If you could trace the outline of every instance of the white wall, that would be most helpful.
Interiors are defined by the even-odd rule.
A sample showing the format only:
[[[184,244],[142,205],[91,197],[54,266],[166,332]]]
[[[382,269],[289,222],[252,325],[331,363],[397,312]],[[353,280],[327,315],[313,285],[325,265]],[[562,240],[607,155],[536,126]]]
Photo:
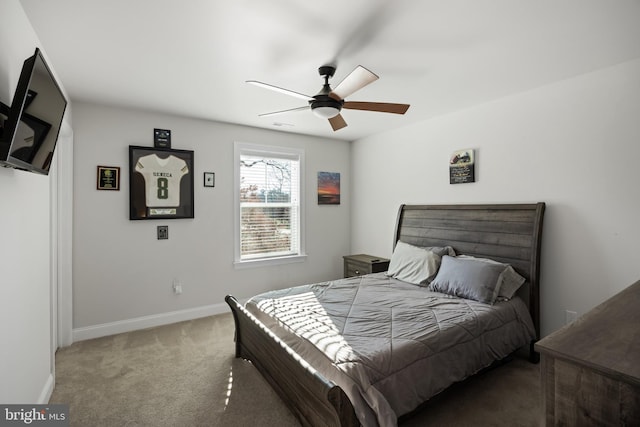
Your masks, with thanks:
[[[54,374],[52,332],[53,324],[51,316],[52,284],[52,229],[50,222],[52,178],[12,169],[0,168],[0,221],[2,245],[0,245],[0,269],[2,273],[0,304],[0,403],[46,403],[53,389]],[[24,60],[33,54],[36,46],[41,46],[18,0],[3,0],[0,4],[0,100],[6,104],[11,103]],[[55,70],[55,64],[48,64]]]
[[[265,290],[340,277],[342,272],[342,256],[349,253],[350,189],[350,146],[344,142],[233,125],[84,103],[74,103],[74,336],[76,340],[228,310],[223,298],[230,293],[243,299]],[[306,262],[259,268],[234,269],[233,198],[233,141],[304,148],[306,158],[306,237],[308,258]],[[139,145],[153,147],[153,128],[172,129],[172,148],[195,150],[195,219],[129,221],[129,198],[128,145]],[[341,206],[317,206],[317,171],[341,172],[342,202]],[[97,165],[120,166],[122,175],[120,191],[96,191],[96,169]],[[216,172],[215,188],[203,188],[204,171]],[[169,240],[156,240],[156,225],[169,225]],[[183,294],[174,296],[171,285],[175,278],[183,282]]]
[[[429,120],[395,131],[377,135],[354,142],[352,154],[352,251],[390,256],[397,208],[402,203],[464,203],[547,202],[544,222],[541,269],[541,334],[546,335],[564,324],[566,309],[582,314],[640,278],[640,199],[638,165],[640,158],[640,60],[635,60],[466,110]],[[477,157],[476,183],[450,185],[448,179],[448,161],[453,150],[475,148]]]

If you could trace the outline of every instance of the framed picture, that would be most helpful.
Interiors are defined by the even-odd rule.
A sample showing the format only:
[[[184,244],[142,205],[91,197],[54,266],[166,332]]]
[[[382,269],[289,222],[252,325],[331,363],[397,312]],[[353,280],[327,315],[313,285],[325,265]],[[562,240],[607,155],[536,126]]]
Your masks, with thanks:
[[[194,152],[189,150],[180,150],[165,148],[129,146],[130,178],[130,220],[194,218]]]
[[[171,148],[171,130],[154,128],[154,147],[159,148]]]
[[[120,167],[102,166],[97,166],[97,190],[113,190],[120,191]]]
[[[449,168],[450,184],[472,183],[475,182],[475,157],[473,149],[457,150],[451,155],[449,163]]]
[[[340,173],[326,172],[318,172],[318,179],[317,177],[318,184],[317,197],[319,205],[340,205]]]

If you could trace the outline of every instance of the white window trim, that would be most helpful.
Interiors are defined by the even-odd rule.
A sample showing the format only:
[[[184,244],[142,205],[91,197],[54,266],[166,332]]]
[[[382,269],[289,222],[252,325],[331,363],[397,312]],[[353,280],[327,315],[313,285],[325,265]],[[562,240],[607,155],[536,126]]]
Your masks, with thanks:
[[[284,147],[238,142],[234,142],[234,267],[238,269],[242,268],[257,267],[302,262],[306,260],[305,196],[305,189],[306,183],[305,176],[305,163],[304,150],[295,148]],[[241,216],[240,207],[240,195],[238,190],[240,187],[240,158],[241,154],[248,154],[262,156],[280,156],[294,158],[299,158],[300,186],[299,193],[300,228],[299,232],[300,242],[299,254],[276,257],[249,259],[241,259],[240,226],[240,220]]]

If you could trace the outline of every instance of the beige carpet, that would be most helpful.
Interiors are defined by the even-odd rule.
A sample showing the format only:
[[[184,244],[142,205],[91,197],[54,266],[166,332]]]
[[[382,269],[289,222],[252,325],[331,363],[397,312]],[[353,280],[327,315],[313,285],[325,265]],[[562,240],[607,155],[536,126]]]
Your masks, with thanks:
[[[282,427],[300,425],[250,363],[234,358],[233,321],[230,313],[181,323],[80,342],[59,350],[56,355],[56,385],[50,403],[66,403],[70,405],[71,426],[275,426]],[[478,376],[442,394],[415,415],[401,422],[400,426],[539,426],[539,367],[519,358],[509,363]]]

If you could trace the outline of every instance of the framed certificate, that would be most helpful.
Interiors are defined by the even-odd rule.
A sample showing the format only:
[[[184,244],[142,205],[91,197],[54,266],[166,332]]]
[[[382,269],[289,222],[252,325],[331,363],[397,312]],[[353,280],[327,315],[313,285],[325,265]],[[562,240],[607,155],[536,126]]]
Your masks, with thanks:
[[[165,148],[133,146],[129,146],[130,180],[130,220],[194,218],[194,152],[189,150],[180,150]]]

